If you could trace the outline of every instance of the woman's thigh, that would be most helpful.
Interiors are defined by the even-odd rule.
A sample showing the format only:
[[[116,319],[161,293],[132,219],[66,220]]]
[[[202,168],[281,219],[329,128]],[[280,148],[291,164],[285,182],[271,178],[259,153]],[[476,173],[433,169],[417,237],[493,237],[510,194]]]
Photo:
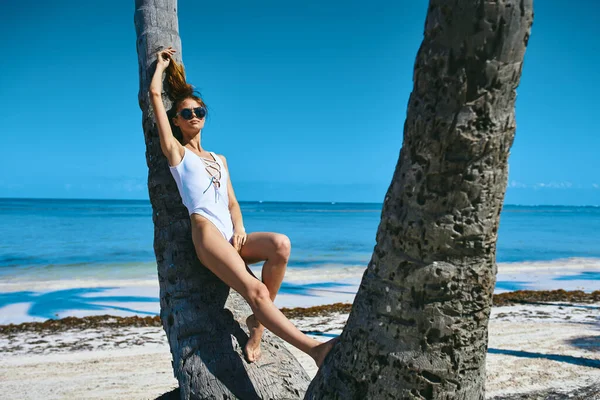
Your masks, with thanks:
[[[289,240],[286,235],[270,232],[254,232],[249,234],[248,234],[246,242],[243,246],[240,253],[243,260],[248,264],[252,264],[267,260],[272,255],[276,252],[279,246],[283,244],[289,246]]]
[[[192,237],[197,255],[200,261],[220,279],[230,287],[242,294],[247,293],[251,286],[257,282],[256,278],[251,275],[246,268],[246,264],[239,254],[212,223],[201,216],[196,215],[192,215]]]

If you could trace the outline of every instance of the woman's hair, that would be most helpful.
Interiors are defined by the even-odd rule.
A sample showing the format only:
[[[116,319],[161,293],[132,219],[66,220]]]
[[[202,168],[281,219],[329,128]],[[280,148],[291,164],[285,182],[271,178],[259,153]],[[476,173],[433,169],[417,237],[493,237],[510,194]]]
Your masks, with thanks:
[[[184,66],[177,63],[172,58],[166,70],[166,80],[165,91],[173,103],[171,108],[167,113],[173,134],[181,143],[183,137],[180,128],[172,123],[172,119],[176,117],[179,105],[186,99],[192,99],[198,102],[203,107],[207,110],[207,106],[201,98],[199,92],[195,90],[193,86],[186,81]]]

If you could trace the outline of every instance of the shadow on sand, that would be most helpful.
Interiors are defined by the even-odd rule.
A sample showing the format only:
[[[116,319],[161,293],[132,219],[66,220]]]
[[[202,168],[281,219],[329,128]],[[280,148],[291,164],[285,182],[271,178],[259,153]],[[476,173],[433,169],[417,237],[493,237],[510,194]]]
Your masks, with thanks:
[[[83,310],[87,311],[106,310],[112,310],[125,311],[138,314],[147,315],[156,315],[155,312],[144,311],[107,303],[159,303],[159,299],[155,297],[131,296],[111,296],[95,295],[109,290],[118,289],[114,287],[97,287],[93,288],[76,288],[44,292],[21,291],[21,292],[0,293],[0,308],[11,305],[22,303],[29,303],[30,306],[27,312],[28,316],[37,317],[47,319],[56,319],[59,314],[71,310]]]
[[[536,353],[531,352],[502,349],[488,348],[488,354],[495,354],[506,355],[525,358],[531,358],[535,359],[539,358],[543,358],[555,361],[568,363],[581,366],[585,366],[595,368],[600,368],[600,360],[565,355]]]

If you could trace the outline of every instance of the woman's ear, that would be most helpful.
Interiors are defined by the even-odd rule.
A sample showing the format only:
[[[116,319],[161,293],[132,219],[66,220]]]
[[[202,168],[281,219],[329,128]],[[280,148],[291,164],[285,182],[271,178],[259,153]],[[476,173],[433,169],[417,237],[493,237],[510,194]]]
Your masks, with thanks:
[[[173,117],[172,120],[172,121],[175,126],[179,126],[178,124],[177,117]]]

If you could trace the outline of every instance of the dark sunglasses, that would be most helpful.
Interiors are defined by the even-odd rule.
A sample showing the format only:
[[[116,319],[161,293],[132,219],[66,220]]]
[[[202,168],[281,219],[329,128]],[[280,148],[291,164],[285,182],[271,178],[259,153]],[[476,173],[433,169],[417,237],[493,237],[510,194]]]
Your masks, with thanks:
[[[207,112],[205,108],[203,107],[198,107],[196,108],[185,108],[180,111],[179,111],[178,115],[180,115],[183,119],[187,120],[191,120],[195,114],[197,118],[201,119],[205,117]]]

